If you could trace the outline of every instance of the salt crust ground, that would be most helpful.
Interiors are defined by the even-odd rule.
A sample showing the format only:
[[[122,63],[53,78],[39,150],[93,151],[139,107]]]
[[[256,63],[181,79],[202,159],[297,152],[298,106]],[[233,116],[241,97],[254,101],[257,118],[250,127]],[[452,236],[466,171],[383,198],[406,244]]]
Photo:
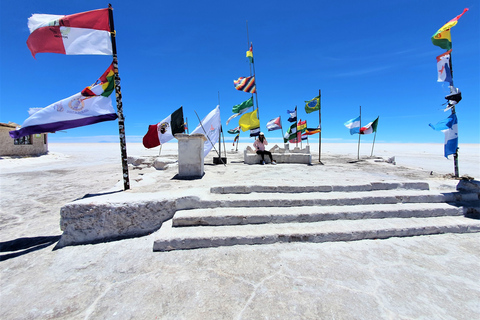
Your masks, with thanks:
[[[59,210],[65,204],[88,194],[102,194],[122,191],[120,152],[118,144],[51,144],[49,155],[32,158],[0,158],[0,273],[0,319],[266,319],[304,318],[309,319],[397,319],[402,318],[473,319],[480,315],[479,234],[449,235],[340,243],[308,244],[284,244],[260,246],[241,246],[162,253],[151,252],[155,235],[101,244],[69,247],[53,251],[53,246],[61,232],[59,228]],[[185,181],[173,179],[178,170],[174,164],[164,171],[142,166],[130,166],[131,190],[124,195],[130,197],[147,192],[173,193],[188,188],[192,193],[213,185],[254,183],[275,184],[325,184],[399,180],[425,180],[435,189],[452,189],[457,181],[443,178],[445,174],[453,173],[453,162],[444,158],[442,144],[376,144],[374,152],[375,158],[368,159],[372,145],[363,145],[360,154],[364,161],[357,162],[357,144],[322,144],[322,165],[318,164],[318,145],[311,144],[315,162],[312,166],[299,165],[251,166],[241,164],[243,153],[231,153],[232,146],[227,144],[227,167],[211,165],[212,153],[206,158],[205,175],[201,180]],[[460,145],[460,174],[480,178],[480,145]],[[126,149],[130,157],[157,157],[159,149],[147,150],[139,144],[129,144]],[[172,160],[176,159],[176,144],[168,144],[163,147],[161,158]],[[395,156],[396,164],[377,162]],[[17,247],[6,247],[13,242]]]

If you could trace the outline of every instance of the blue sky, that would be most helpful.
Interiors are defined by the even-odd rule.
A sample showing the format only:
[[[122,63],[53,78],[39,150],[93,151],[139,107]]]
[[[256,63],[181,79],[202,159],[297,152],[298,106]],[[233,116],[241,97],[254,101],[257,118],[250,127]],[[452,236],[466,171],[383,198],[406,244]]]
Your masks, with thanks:
[[[265,126],[268,120],[281,116],[284,130],[289,126],[287,110],[298,106],[299,118],[307,119],[308,127],[318,126],[318,113],[305,114],[304,101],[315,97],[322,89],[322,142],[357,142],[358,136],[351,136],[342,123],[359,115],[359,106],[362,106],[362,125],[380,116],[376,142],[404,143],[443,143],[444,136],[427,125],[448,118],[449,112],[443,112],[444,96],[450,92],[446,84],[437,82],[436,58],[445,51],[431,44],[430,38],[442,25],[462,12],[465,7],[470,9],[452,30],[454,84],[462,91],[463,99],[457,106],[460,143],[480,143],[480,40],[480,7],[478,1],[412,1],[408,0],[372,1],[143,1],[135,5],[129,0],[113,2],[127,141],[140,143],[149,125],[157,123],[182,105],[191,130],[199,123],[194,111],[202,118],[220,102],[222,121],[225,131],[238,125],[238,117],[226,126],[232,106],[248,99],[249,94],[235,90],[233,80],[241,76],[249,76],[249,65],[245,53],[248,48],[246,24],[248,19],[249,39],[253,43],[261,127],[271,142],[280,141],[281,131],[267,132]],[[28,116],[27,110],[32,107],[44,107],[78,92],[95,81],[111,63],[110,56],[78,56],[42,53],[33,58],[25,44],[29,34],[26,21],[33,13],[70,14],[108,7],[108,1],[57,1],[44,0],[22,2],[0,1],[0,122],[15,122],[21,124]],[[49,142],[118,142],[118,125],[116,120],[51,134]],[[241,134],[241,142],[253,141],[246,132]],[[362,141],[374,140],[371,135],[363,137]],[[226,134],[226,140],[232,140],[234,136]]]

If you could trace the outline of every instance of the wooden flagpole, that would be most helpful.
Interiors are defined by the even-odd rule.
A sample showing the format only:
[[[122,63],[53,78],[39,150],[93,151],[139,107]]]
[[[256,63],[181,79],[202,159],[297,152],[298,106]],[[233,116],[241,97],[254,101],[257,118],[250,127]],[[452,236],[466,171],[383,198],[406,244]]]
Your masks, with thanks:
[[[454,176],[458,178],[459,176],[458,156],[458,145],[454,155]],[[453,83],[453,73],[452,56],[452,52],[450,52],[450,58],[449,60],[451,75],[452,80],[450,88],[450,92],[451,94],[455,92],[456,91],[454,86]],[[456,113],[455,106],[454,104],[451,109],[451,114],[455,114]]]
[[[360,123],[359,134],[358,147],[357,156],[357,160],[359,160],[359,155],[360,145],[360,141],[361,133],[360,135],[361,123],[361,105],[360,107]]]
[[[118,69],[118,63],[116,45],[116,34],[114,26],[113,13],[113,8],[110,3],[108,7],[109,11],[109,20],[111,37],[112,47],[113,60],[114,74],[115,88],[117,108],[118,119],[119,129],[119,134],[121,151],[122,167],[122,174],[123,178],[124,190],[130,189],[128,166],[127,154],[126,147],[125,128],[123,111],[122,96],[121,92],[120,79]]]

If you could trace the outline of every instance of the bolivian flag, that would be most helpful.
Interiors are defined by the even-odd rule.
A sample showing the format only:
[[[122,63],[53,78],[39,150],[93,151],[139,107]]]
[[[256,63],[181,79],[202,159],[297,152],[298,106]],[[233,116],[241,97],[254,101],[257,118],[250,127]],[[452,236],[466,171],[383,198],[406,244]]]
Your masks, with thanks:
[[[452,45],[451,38],[450,29],[457,24],[458,19],[466,12],[470,9],[466,8],[465,7],[464,11],[453,19],[448,22],[437,31],[431,38],[432,43],[437,46],[441,47],[443,49],[448,50],[452,49]]]

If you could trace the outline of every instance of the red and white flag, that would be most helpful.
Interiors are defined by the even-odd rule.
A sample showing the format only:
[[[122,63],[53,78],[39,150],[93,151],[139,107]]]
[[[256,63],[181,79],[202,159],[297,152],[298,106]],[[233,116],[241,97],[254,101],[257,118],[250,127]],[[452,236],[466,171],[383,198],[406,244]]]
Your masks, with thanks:
[[[34,58],[37,53],[47,52],[74,55],[112,55],[112,45],[110,33],[109,14],[108,9],[100,9],[91,11],[69,15],[33,14],[28,20],[28,26],[30,31],[30,35],[27,40],[27,45]]]

